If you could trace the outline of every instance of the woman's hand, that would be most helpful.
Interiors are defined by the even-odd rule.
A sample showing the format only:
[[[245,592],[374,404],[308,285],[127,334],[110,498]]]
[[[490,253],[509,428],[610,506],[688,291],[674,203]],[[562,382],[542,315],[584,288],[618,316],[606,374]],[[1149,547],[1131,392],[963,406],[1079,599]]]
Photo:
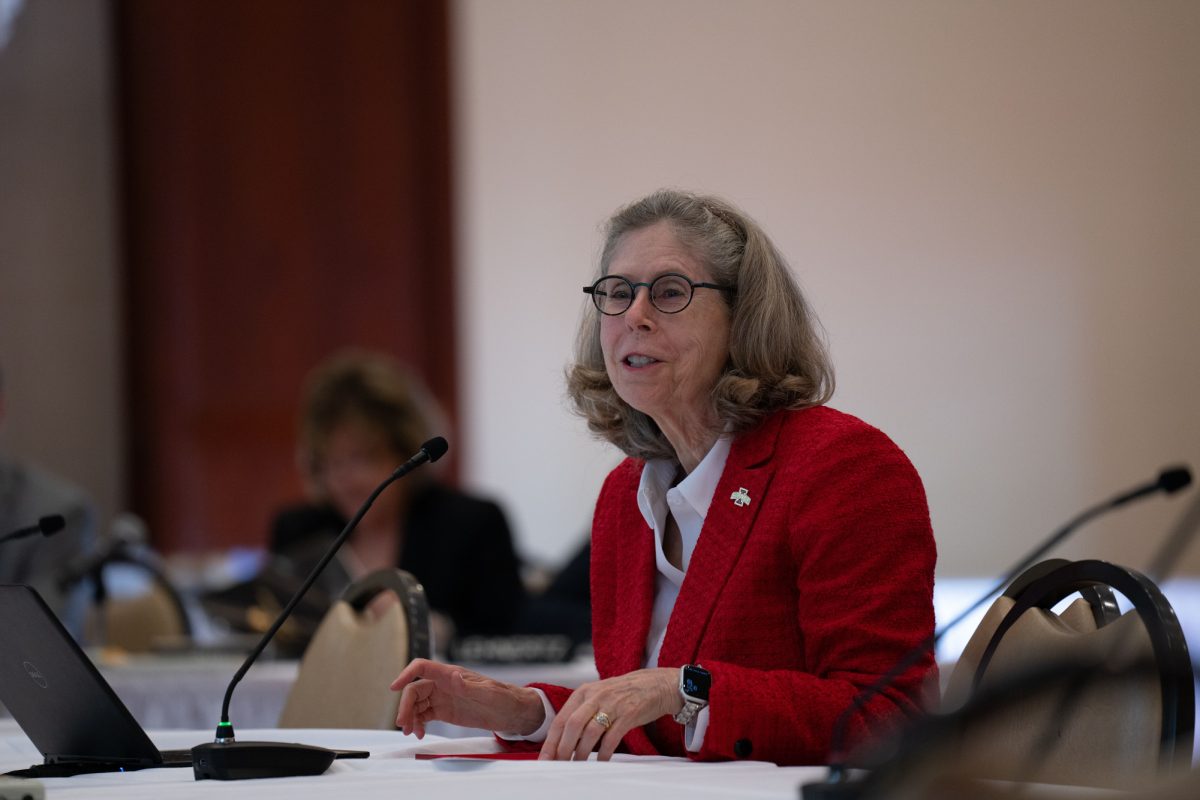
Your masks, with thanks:
[[[438,720],[461,726],[529,735],[544,722],[545,713],[541,698],[535,690],[506,684],[460,667],[422,659],[414,659],[391,684],[390,688],[401,693],[395,724],[406,734],[413,733],[422,739],[428,722]]]
[[[624,735],[631,730],[666,715],[676,714],[684,704],[678,691],[679,670],[670,668],[641,669],[621,676],[582,685],[574,691],[555,717],[539,755],[542,760],[586,760],[599,741],[598,760],[609,760]],[[602,711],[610,721],[607,728],[595,719]]]

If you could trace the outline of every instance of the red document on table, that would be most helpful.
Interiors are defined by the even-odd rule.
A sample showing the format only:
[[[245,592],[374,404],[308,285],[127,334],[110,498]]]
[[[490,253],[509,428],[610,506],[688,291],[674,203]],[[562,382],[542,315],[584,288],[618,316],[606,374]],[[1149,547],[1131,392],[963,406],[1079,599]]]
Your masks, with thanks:
[[[528,752],[506,752],[484,753],[443,753],[419,752],[414,755],[417,760],[426,760],[448,758],[479,759],[486,760],[536,760],[539,754],[536,750]]]

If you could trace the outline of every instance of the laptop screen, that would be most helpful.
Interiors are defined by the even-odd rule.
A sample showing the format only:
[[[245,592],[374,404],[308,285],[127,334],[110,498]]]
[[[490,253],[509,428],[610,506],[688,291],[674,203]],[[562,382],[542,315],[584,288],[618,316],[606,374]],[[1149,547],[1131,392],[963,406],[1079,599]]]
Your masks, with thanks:
[[[144,766],[161,763],[162,757],[147,735],[83,651],[34,589],[23,585],[0,585],[0,700],[49,763],[110,762]]]

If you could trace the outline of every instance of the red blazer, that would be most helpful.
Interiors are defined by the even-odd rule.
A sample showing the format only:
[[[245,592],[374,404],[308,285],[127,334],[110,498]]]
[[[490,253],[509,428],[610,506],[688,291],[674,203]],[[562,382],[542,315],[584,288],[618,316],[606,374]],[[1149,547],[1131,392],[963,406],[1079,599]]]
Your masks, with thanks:
[[[659,666],[699,663],[711,672],[710,719],[699,759],[755,758],[788,765],[825,763],[835,719],[854,697],[934,631],[932,596],[935,549],[923,487],[909,460],[883,433],[855,418],[825,407],[777,413],[734,441],[667,628]],[[656,581],[653,533],[642,517],[635,497],[644,462],[628,458],[607,477],[596,508],[592,537],[591,580],[594,646],[598,671],[602,679],[643,668]],[[867,706],[849,727],[849,745],[887,727],[887,717],[918,713],[924,680],[937,674],[932,653]],[[682,727],[665,717],[627,734],[622,746],[632,753],[686,755]],[[540,685],[557,710],[571,693],[569,689]]]

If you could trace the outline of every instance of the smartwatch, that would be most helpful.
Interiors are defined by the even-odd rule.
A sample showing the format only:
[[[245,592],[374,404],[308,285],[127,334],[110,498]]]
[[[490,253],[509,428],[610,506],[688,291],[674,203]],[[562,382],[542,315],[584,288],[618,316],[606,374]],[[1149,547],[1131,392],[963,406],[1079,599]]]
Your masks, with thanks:
[[[708,705],[711,685],[711,674],[699,665],[685,665],[680,669],[679,691],[684,702],[684,706],[678,713],[674,715],[674,719],[678,724],[686,726],[692,722],[701,709]]]

